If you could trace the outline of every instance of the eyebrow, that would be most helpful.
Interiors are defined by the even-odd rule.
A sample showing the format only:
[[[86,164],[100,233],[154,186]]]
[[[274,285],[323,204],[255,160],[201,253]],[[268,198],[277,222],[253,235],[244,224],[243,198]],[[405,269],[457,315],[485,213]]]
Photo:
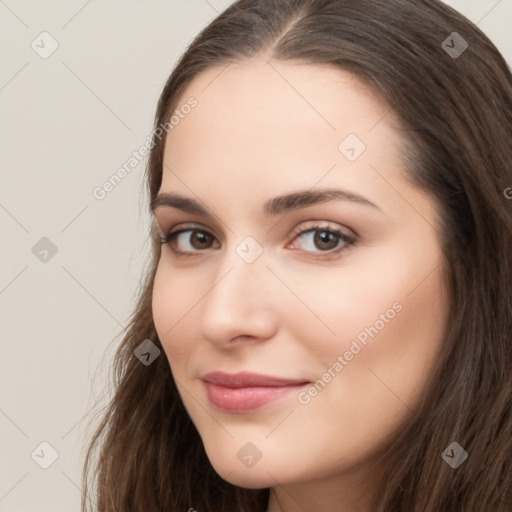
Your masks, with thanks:
[[[360,195],[350,191],[339,189],[324,189],[320,190],[308,190],[295,192],[273,198],[264,203],[264,214],[268,216],[273,216],[305,208],[312,205],[334,200],[339,200],[348,201],[377,209],[382,212],[381,208],[366,198]],[[212,218],[212,216],[199,202],[194,199],[167,192],[168,193],[159,193],[157,197],[152,201],[150,207],[153,215],[157,208],[166,207],[172,207],[190,213]]]

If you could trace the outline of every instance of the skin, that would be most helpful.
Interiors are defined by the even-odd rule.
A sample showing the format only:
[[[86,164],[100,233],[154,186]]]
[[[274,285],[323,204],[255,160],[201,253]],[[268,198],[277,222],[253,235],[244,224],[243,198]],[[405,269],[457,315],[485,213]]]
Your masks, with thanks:
[[[193,252],[189,259],[175,255],[172,244],[164,244],[154,283],[153,306],[154,322],[184,404],[203,441],[209,459],[219,475],[235,485],[251,488],[271,487],[268,512],[306,510],[370,511],[370,497],[381,473],[368,467],[415,411],[439,352],[446,323],[447,301],[445,267],[436,232],[438,206],[435,200],[406,181],[402,138],[392,112],[352,74],[324,65],[308,65],[257,58],[245,63],[209,69],[195,79],[182,96],[179,106],[193,95],[199,103],[167,136],[161,192],[174,192],[197,200],[214,215],[210,218],[162,205],[154,213],[162,234],[189,222],[211,234],[210,246],[200,246],[190,230],[173,242],[176,250]],[[331,380],[306,403],[301,403],[296,392],[251,413],[236,414],[219,411],[209,402],[200,376],[209,371],[248,371],[315,382],[331,367]],[[268,199],[293,191],[329,188],[349,189],[375,203],[378,208],[345,200],[331,200],[277,216],[264,216],[263,205]],[[401,307],[367,343],[337,374],[332,366],[364,329],[373,325],[393,306]],[[336,236],[331,246],[314,243],[313,234],[294,235],[292,230],[310,228],[316,224],[340,230],[349,236],[357,235],[357,242],[336,255],[332,253],[346,244]],[[264,251],[253,263],[246,263],[235,250],[245,236],[252,236]],[[355,161],[349,161],[337,146],[353,132],[367,147]],[[236,455],[248,441],[254,444],[262,455],[256,464],[247,468]]]

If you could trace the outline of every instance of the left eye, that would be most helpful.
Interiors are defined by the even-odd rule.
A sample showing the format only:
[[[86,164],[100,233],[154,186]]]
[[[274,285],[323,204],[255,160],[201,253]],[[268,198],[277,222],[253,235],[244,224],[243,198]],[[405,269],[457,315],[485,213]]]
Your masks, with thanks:
[[[178,253],[197,252],[193,249],[207,249],[211,248],[211,243],[214,239],[213,235],[212,235],[206,231],[198,229],[192,229],[181,229],[167,234],[161,241],[162,244],[169,244],[174,252],[180,254]],[[185,249],[177,249],[174,247],[185,240],[189,248]],[[182,236],[188,233],[194,233],[194,236],[184,236]],[[192,250],[189,249],[191,246]]]
[[[325,252],[336,253],[343,251],[355,243],[355,240],[338,230],[325,227],[315,226],[306,230],[299,231],[296,238],[303,238],[305,241],[305,252]],[[320,250],[319,251],[315,251],[315,248]],[[342,243],[340,248],[340,242]]]

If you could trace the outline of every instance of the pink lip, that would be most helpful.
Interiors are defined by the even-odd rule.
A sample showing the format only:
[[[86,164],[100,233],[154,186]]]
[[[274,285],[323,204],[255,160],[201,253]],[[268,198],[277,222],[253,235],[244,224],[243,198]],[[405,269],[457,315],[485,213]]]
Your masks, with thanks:
[[[230,374],[222,372],[212,372],[202,376],[208,397],[212,405],[221,411],[235,413],[242,413],[252,411],[272,402],[302,387],[311,382],[303,379],[287,379],[246,372],[241,372],[234,374]]]

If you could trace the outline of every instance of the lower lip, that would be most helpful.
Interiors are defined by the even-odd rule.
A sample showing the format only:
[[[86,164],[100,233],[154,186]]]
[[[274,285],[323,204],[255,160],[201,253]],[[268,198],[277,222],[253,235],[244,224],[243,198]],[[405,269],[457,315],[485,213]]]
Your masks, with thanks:
[[[283,386],[274,386],[270,387],[258,386],[242,388],[230,388],[211,383],[205,382],[206,391],[211,404],[218,409],[224,412],[237,413],[242,413],[252,411],[258,409],[283,397],[293,392],[297,392],[307,384]]]

